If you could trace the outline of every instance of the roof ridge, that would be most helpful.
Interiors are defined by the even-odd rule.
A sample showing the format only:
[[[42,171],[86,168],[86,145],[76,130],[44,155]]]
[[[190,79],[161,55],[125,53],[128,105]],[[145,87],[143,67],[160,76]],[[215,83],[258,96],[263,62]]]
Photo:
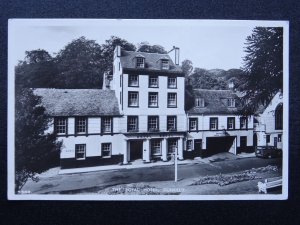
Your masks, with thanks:
[[[170,55],[167,53],[160,53],[152,52],[154,53],[149,52],[135,51],[121,50],[127,52],[141,53],[151,54],[164,55]]]

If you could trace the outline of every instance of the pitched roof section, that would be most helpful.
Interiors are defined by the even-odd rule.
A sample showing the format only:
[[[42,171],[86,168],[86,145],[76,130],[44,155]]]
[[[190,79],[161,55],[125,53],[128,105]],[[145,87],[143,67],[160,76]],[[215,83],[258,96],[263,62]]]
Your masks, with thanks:
[[[143,71],[162,71],[165,73],[178,73],[182,74],[183,73],[180,67],[180,66],[174,64],[174,63],[168,54],[151,53],[139,52],[121,50],[121,56],[120,58],[121,64],[124,70]],[[136,57],[144,57],[145,59],[145,68],[136,68],[136,60],[135,62]],[[169,70],[162,70],[161,67],[161,59],[168,59],[169,61]]]
[[[42,104],[46,109],[46,113],[51,116],[116,116],[120,115],[117,98],[115,96],[115,92],[112,90],[90,89],[49,89],[39,88],[34,90],[35,94],[42,97]]]
[[[215,90],[197,89],[192,90],[194,94],[194,98],[203,98],[204,100],[204,107],[197,107],[195,106],[191,108],[191,109],[187,111],[190,114],[232,114],[237,112],[240,108],[240,104],[238,96],[231,90]],[[227,99],[231,99],[229,98],[234,98],[235,100],[235,106],[237,107],[228,107],[227,103]]]

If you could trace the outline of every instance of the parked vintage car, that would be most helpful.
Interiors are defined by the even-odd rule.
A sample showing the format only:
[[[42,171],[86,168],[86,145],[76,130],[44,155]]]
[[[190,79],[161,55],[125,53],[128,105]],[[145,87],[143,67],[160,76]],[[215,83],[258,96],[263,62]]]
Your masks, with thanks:
[[[273,146],[256,146],[255,151],[256,157],[271,158],[277,157],[281,157],[282,155],[282,150],[277,148]]]

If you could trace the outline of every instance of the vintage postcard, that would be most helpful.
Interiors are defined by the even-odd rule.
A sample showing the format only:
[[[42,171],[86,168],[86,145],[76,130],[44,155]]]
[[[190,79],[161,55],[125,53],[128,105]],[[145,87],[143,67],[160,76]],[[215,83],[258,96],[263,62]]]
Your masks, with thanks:
[[[179,20],[78,19],[9,19],[8,24],[8,200],[284,200],[288,198],[288,106],[289,88],[288,83],[289,21]]]

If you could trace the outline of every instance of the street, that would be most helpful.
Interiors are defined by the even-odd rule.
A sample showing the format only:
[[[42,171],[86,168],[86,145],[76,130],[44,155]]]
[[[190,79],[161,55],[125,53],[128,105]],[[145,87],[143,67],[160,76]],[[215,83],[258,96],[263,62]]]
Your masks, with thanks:
[[[126,169],[93,172],[64,175],[56,175],[49,177],[41,177],[37,183],[32,181],[27,182],[22,190],[34,194],[61,193],[59,194],[68,193],[93,192],[93,191],[121,184],[126,184],[143,182],[166,181],[170,181],[174,180],[174,165],[168,166],[160,166],[144,168]],[[208,163],[178,165],[178,179],[181,180],[189,178],[195,178],[208,175],[216,175],[221,173],[224,174],[242,171],[247,169],[263,167],[269,165],[281,167],[281,159],[263,159],[253,157],[255,158],[248,158]]]

